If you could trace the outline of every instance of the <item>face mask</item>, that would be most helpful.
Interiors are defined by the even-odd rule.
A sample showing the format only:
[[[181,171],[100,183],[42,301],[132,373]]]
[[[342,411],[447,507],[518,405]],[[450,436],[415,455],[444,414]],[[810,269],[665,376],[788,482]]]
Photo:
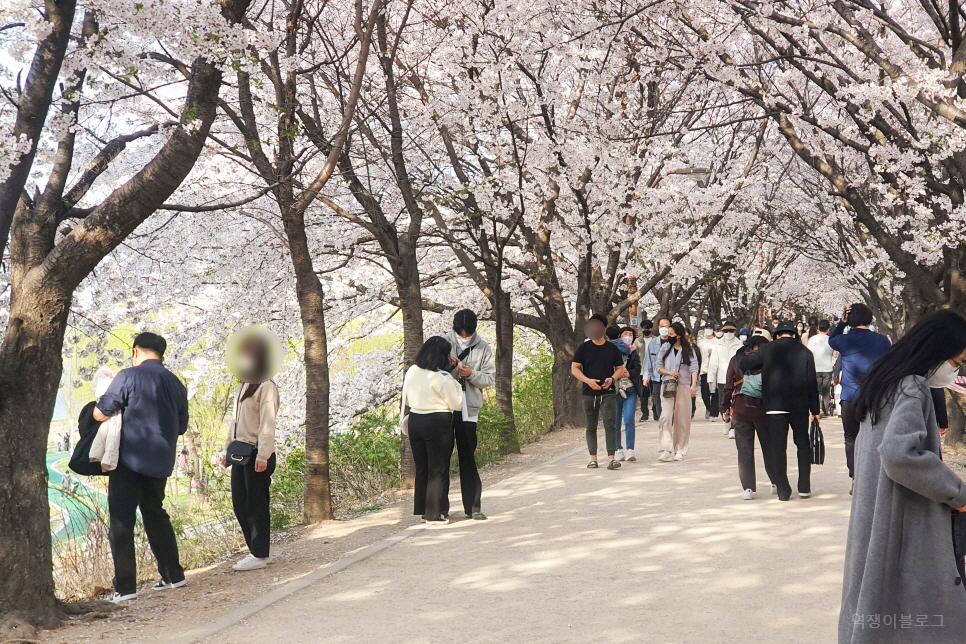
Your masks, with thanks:
[[[676,336],[670,337],[670,335],[667,339],[668,342],[671,343],[675,343],[678,341],[678,337]]]
[[[597,341],[604,337],[605,330],[598,325],[585,327],[585,334],[590,340]]]
[[[746,335],[740,335],[739,337],[740,341],[745,342],[748,340],[748,336]]]
[[[669,334],[669,328],[665,327],[661,327],[659,330],[659,334],[662,338],[666,338]]]
[[[715,337],[719,339],[720,339],[724,336],[723,332],[719,331],[717,332],[715,332]]]
[[[946,360],[935,369],[929,377],[929,386],[932,388],[945,388],[953,384],[958,373],[959,369]]]
[[[456,339],[458,344],[461,349],[466,349],[470,344],[472,340],[472,336],[468,338],[465,338],[461,336],[457,336]]]
[[[622,336],[621,337],[622,341],[629,347],[633,345],[634,340],[632,335],[624,335]]]
[[[714,334],[714,333],[713,329],[706,329],[705,332],[707,338],[711,338]]]
[[[803,331],[803,325],[799,324],[797,327],[798,331],[801,332]]]
[[[729,341],[733,340],[735,338],[735,334],[732,332],[728,332],[723,334],[724,339],[728,340]]]
[[[652,329],[643,329],[642,332],[643,337],[647,338],[651,337],[652,333]]]

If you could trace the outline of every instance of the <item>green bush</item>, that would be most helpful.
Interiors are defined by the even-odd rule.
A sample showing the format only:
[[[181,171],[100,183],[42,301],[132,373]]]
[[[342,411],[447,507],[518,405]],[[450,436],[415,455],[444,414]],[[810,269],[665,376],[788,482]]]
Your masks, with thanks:
[[[330,473],[334,503],[339,507],[347,508],[359,502],[376,496],[391,488],[398,487],[400,478],[399,464],[400,440],[398,433],[398,415],[393,411],[384,408],[363,414],[348,430],[333,435],[330,440]]]
[[[552,369],[553,357],[547,347],[539,345],[523,352],[529,363],[514,379],[513,406],[514,418],[518,440],[523,445],[533,442],[549,431],[553,423]]]

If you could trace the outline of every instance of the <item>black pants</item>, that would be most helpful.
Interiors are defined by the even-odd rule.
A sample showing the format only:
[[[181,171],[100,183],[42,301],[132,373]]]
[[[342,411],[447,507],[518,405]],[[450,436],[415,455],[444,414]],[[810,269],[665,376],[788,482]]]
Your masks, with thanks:
[[[605,443],[608,456],[613,456],[616,451],[616,442],[617,428],[616,421],[617,415],[616,394],[611,392],[601,395],[583,395],[582,400],[586,423],[586,438],[589,454],[593,456],[597,456],[598,444],[598,437],[597,433],[599,421],[603,420],[605,435]]]
[[[427,414],[409,413],[409,437],[415,465],[414,500],[414,515],[420,515],[427,520],[437,520],[448,514],[449,506],[450,462],[454,447],[453,414],[449,412],[438,412]]]
[[[472,421],[463,421],[462,412],[458,411],[453,414],[453,427],[456,447],[458,458],[462,500],[464,513],[469,516],[476,512],[481,512],[482,482],[475,459],[475,452],[478,446],[477,423]]]
[[[653,381],[652,379],[649,389],[651,401],[651,408],[654,420],[658,421],[660,419],[662,412],[662,398],[660,381]]]
[[[820,396],[821,408],[822,412],[827,415],[830,411],[832,387],[831,388],[832,378],[832,372],[818,372],[817,374],[818,388]]]
[[[854,463],[855,443],[860,427],[859,421],[855,414],[854,401],[846,401],[842,400],[840,404],[842,423],[843,423],[845,448],[847,464],[850,477],[854,477]]]
[[[642,388],[642,394],[640,397],[640,404],[642,413],[641,420],[649,420],[649,400],[651,396],[651,386],[646,386]]]
[[[699,377],[701,396],[705,407],[709,414],[716,415],[715,411],[718,407],[717,400],[717,394],[712,394],[707,378],[707,374],[701,374]]]
[[[793,440],[796,447],[799,472],[798,489],[799,493],[810,493],[811,452],[809,438],[809,417],[807,413],[768,414],[767,433],[767,442],[771,458],[765,460],[770,480],[777,486],[779,499],[788,501],[792,491],[787,473],[787,439],[789,427],[792,431]]]
[[[256,472],[254,458],[244,467],[232,465],[231,480],[232,503],[235,515],[241,527],[248,548],[252,556],[266,559],[270,554],[270,530],[271,524],[269,487],[271,483],[271,477],[276,467],[276,455],[272,454],[267,463],[267,469],[262,472]]]
[[[184,580],[184,570],[180,564],[176,537],[168,515],[163,506],[167,479],[146,476],[135,472],[119,464],[109,477],[108,492],[108,503],[110,519],[110,530],[109,535],[115,571],[114,584],[115,591],[123,595],[136,593],[137,587],[137,577],[134,533],[138,509],[140,509],[144,528],[162,580],[169,583],[174,583]]]
[[[753,422],[734,420],[735,442],[738,455],[738,469],[742,490],[749,490],[756,491],[756,473],[754,447],[756,433],[762,450],[763,460],[767,458],[768,444],[767,423],[763,421],[759,422]]]

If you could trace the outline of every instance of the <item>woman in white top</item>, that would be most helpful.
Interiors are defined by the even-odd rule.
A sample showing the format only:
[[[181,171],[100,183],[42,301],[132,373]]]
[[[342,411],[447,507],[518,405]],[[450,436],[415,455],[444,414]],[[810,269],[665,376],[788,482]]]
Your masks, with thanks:
[[[658,460],[664,462],[683,460],[688,451],[692,410],[691,403],[696,394],[699,367],[696,353],[686,336],[686,330],[680,322],[676,322],[671,325],[667,343],[661,346],[658,356],[658,371],[662,378],[661,396],[671,387],[677,387],[672,395],[664,397],[661,417],[659,421],[661,454]]]
[[[250,459],[245,465],[231,464],[226,453],[223,465],[227,467],[231,465],[231,491],[233,508],[250,553],[232,567],[236,572],[264,568],[270,561],[270,484],[276,465],[275,444],[276,418],[279,407],[279,393],[276,384],[269,379],[269,347],[258,338],[251,338],[240,347],[243,379],[235,396],[234,416],[225,444],[226,448],[236,441],[252,446]]]
[[[463,392],[461,386],[447,371],[450,366],[451,343],[436,335],[426,341],[416,356],[415,364],[407,371],[403,386],[403,414],[409,407],[408,424],[408,435],[415,465],[414,514],[422,516],[425,522],[437,524],[448,524],[446,512],[450,480],[450,463],[454,447],[453,412],[462,408]]]

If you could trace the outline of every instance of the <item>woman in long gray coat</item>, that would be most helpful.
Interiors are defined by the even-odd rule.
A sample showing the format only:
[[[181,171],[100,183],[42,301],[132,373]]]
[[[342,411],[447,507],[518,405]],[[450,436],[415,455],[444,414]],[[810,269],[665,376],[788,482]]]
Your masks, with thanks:
[[[958,369],[966,358],[966,320],[953,311],[940,311],[923,319],[873,365],[861,385],[855,411],[862,423],[856,444],[854,490],[846,554],[842,604],[839,622],[839,644],[924,643],[966,643],[966,589],[953,551],[952,513],[966,511],[966,484],[942,462],[939,430],[927,379],[945,364]]]

